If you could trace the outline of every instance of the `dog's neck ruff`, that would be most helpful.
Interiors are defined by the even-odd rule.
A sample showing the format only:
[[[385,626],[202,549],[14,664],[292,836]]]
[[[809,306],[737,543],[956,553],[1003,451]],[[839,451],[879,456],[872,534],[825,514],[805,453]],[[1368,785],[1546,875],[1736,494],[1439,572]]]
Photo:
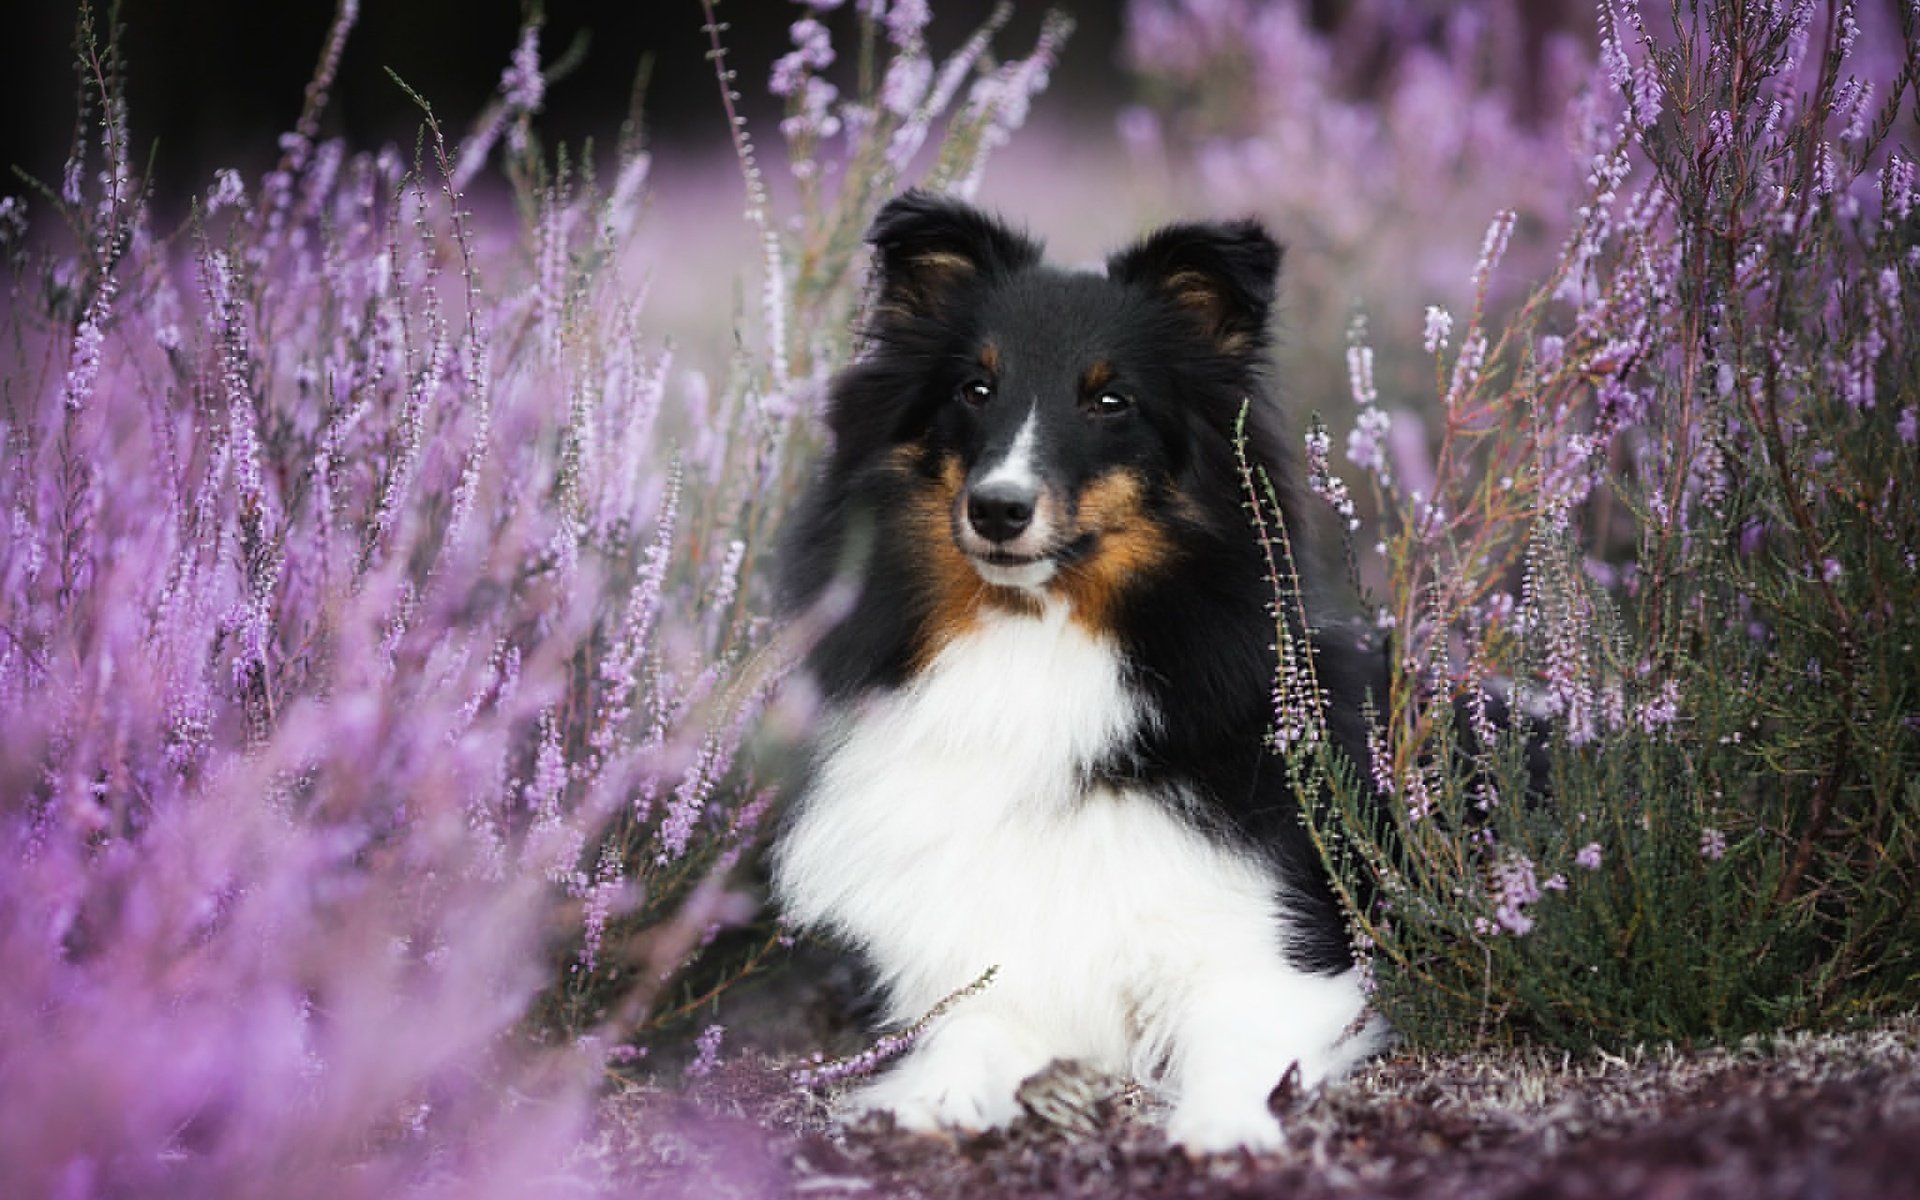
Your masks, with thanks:
[[[1069,802],[1093,768],[1124,746],[1151,717],[1148,706],[1127,681],[1124,660],[1111,638],[1074,622],[1066,599],[1042,594],[1035,613],[983,607],[974,626],[942,647],[922,671],[898,689],[860,698],[836,716],[822,743],[821,774],[809,792],[814,797],[856,793],[873,773],[900,774],[902,764],[928,777],[925,785],[886,801],[889,821],[926,806],[934,825],[977,818],[983,807],[1018,803],[1024,807]],[[982,771],[999,782],[990,793],[956,797],[952,809],[936,807],[940,779],[953,773],[969,775]]]

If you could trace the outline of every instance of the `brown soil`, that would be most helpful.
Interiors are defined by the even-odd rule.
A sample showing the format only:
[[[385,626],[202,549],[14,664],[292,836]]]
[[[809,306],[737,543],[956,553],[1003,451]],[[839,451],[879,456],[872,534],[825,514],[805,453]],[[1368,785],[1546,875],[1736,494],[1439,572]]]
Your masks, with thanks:
[[[1850,1035],[1788,1037],[1729,1049],[1651,1051],[1631,1056],[1574,1059],[1532,1050],[1388,1058],[1342,1083],[1287,1104],[1288,1148],[1276,1154],[1191,1160],[1164,1143],[1151,1102],[1136,1091],[1116,1094],[1069,1071],[1033,1085],[1033,1115],[1005,1133],[953,1140],[903,1134],[875,1123],[849,1130],[833,1125],[825,1100],[793,1086],[782,1063],[758,1053],[741,1057],[682,1092],[634,1086],[607,1099],[601,1137],[577,1165],[621,1195],[698,1197],[915,1197],[974,1200],[985,1197],[1322,1198],[1384,1197],[1600,1200],[1604,1198],[1920,1198],[1920,1014]]]

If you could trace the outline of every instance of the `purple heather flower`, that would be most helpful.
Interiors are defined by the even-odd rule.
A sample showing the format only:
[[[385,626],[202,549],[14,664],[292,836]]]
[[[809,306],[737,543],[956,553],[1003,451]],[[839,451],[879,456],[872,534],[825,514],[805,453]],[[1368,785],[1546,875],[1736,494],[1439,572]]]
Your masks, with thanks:
[[[768,91],[775,96],[792,97],[800,92],[808,75],[804,56],[796,52],[790,52],[775,61],[769,78]]]
[[[1349,531],[1357,530],[1360,524],[1353,501],[1344,481],[1332,472],[1329,459],[1330,437],[1323,424],[1316,420],[1305,438],[1307,454],[1306,461],[1309,487],[1339,515]]]
[[[109,274],[101,279],[74,334],[69,368],[65,379],[64,402],[68,409],[76,410],[84,406],[92,395],[100,370],[105,325],[110,315],[118,284]]]
[[[238,171],[226,167],[216,172],[215,185],[207,194],[206,209],[207,215],[211,216],[229,207],[237,207],[245,203],[245,186]]]
[[[1896,433],[1902,443],[1912,447],[1920,438],[1920,409],[1913,405],[1909,405],[1903,408],[1896,424]]]
[[[1637,717],[1637,723],[1644,733],[1653,734],[1669,727],[1679,718],[1679,686],[1676,680],[1668,679],[1663,681],[1656,693],[1641,704]]]
[[[1598,870],[1602,864],[1602,846],[1597,842],[1589,842],[1578,851],[1575,857],[1575,864],[1585,870],[1591,871]]]
[[[0,247],[21,245],[25,240],[28,228],[27,207],[25,201],[15,196],[0,197]]]
[[[829,31],[822,23],[811,18],[804,18],[791,24],[789,33],[798,53],[811,70],[820,70],[832,64],[835,58]]]
[[[618,908],[620,897],[629,890],[616,844],[609,842],[602,850],[592,881],[584,888],[572,890],[575,898],[582,901],[582,944],[578,958],[580,965],[589,971],[595,969],[608,924]]]
[[[1492,887],[1495,910],[1492,928],[1486,928],[1484,932],[1495,933],[1502,930],[1515,936],[1524,936],[1534,928],[1536,922],[1525,910],[1538,901],[1542,894],[1532,861],[1523,855],[1512,855],[1502,860],[1492,871]]]
[[[1355,425],[1348,435],[1347,454],[1350,461],[1371,473],[1385,485],[1391,477],[1382,441],[1393,423],[1385,412],[1377,408],[1366,408],[1356,418]]]
[[[540,25],[530,22],[522,28],[520,39],[500,80],[500,92],[509,108],[518,113],[537,112],[543,100],[545,83],[540,66]]]
[[[1463,343],[1457,357],[1445,401],[1449,409],[1456,407],[1473,389],[1478,381],[1488,347],[1486,336],[1477,332],[1469,335]]]
[[[924,30],[931,18],[928,0],[893,0],[884,18],[888,39],[895,47],[903,50],[920,42]]]
[[[1384,733],[1379,727],[1378,722],[1371,722],[1366,736],[1369,754],[1369,771],[1375,788],[1380,794],[1390,796],[1398,792],[1394,775],[1391,751]]]
[[[1011,61],[975,83],[968,100],[966,115],[983,123],[972,159],[955,181],[953,192],[963,197],[971,197],[978,188],[988,154],[1006,143],[1026,122],[1033,99],[1047,87],[1055,60],[1072,27],[1072,21],[1056,11],[1047,14],[1033,49],[1025,58]]]
[[[808,75],[798,83],[795,110],[780,123],[782,135],[792,142],[807,139],[825,140],[840,132],[841,122],[831,109],[839,90],[832,84],[815,76]]]
[[[689,1078],[704,1078],[712,1074],[718,1064],[720,1051],[725,1032],[724,1024],[715,1023],[707,1026],[696,1038],[696,1056],[684,1069],[684,1075]]]
[[[1425,311],[1425,322],[1423,336],[1423,345],[1428,354],[1436,353],[1447,345],[1453,326],[1453,317],[1444,307],[1429,304]]]
[[[1882,170],[1882,192],[1885,215],[1883,219],[1889,223],[1906,220],[1920,201],[1920,193],[1916,193],[1915,180],[1915,165],[1912,159],[1896,150]]]
[[[1435,802],[1429,790],[1425,772],[1416,766],[1408,772],[1403,790],[1407,817],[1410,824],[1418,824],[1434,811]]]
[[[1872,81],[1850,77],[1837,86],[1833,109],[1846,117],[1846,124],[1840,136],[1842,141],[1855,144],[1865,137],[1872,114],[1872,101],[1874,89]]]
[[[817,1053],[810,1066],[794,1071],[791,1078],[801,1087],[817,1088],[870,1074],[886,1062],[908,1051],[931,1026],[955,1007],[990,986],[999,969],[991,966],[979,978],[945,997],[929,1011],[907,1028],[881,1036],[866,1050],[847,1058],[824,1063]]]
[[[933,64],[925,54],[902,52],[894,57],[889,64],[881,86],[880,100],[881,106],[895,115],[904,118],[912,117],[926,97],[933,77]]]
[[[1821,141],[1815,149],[1814,162],[1814,181],[1813,192],[1815,196],[1823,197],[1832,195],[1837,187],[1837,171],[1836,160],[1830,142]]]
[[[1484,234],[1481,249],[1472,276],[1472,282],[1477,290],[1485,287],[1493,271],[1504,256],[1510,240],[1516,218],[1514,210],[1503,210],[1495,216]]]
[[[1700,834],[1699,849],[1700,856],[1707,861],[1718,861],[1724,857],[1727,849],[1727,841],[1724,833],[1713,827],[1703,827]]]
[[[1356,406],[1363,409],[1371,407],[1377,402],[1378,396],[1373,377],[1373,352],[1370,346],[1357,339],[1364,337],[1364,326],[1357,325],[1353,333],[1354,340],[1347,352],[1347,361],[1351,396]]]

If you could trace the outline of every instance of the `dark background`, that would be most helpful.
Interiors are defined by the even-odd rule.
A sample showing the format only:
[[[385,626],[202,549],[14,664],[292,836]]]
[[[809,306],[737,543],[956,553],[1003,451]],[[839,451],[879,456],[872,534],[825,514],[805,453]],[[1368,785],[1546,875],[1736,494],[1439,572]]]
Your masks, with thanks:
[[[120,13],[137,165],[157,143],[154,183],[163,205],[204,187],[220,166],[256,172],[274,161],[277,135],[293,127],[334,13],[333,0],[125,0]],[[649,53],[653,61],[645,114],[656,143],[725,147],[726,135],[698,0],[547,0],[542,60],[551,63],[583,32],[591,39],[581,68],[549,89],[539,127],[548,140],[610,144],[628,110],[637,68]],[[464,131],[495,89],[516,41],[523,10],[519,0],[363,0],[322,129],[364,149],[392,140],[410,148],[421,114],[383,72],[389,66],[430,101],[450,134]],[[58,180],[74,123],[73,33],[77,2],[28,0],[10,7],[0,58],[0,169],[20,168],[50,183]],[[1075,0],[1067,6],[1078,24],[1046,98],[1047,111],[1064,117],[1083,110],[1109,114],[1128,88],[1118,62],[1122,0]],[[771,61],[790,47],[786,28],[809,10],[785,0],[728,0],[718,6],[738,84],[763,142],[773,143],[778,112],[763,88]],[[989,10],[988,3],[937,2],[929,41],[937,57],[954,49]],[[997,45],[1006,54],[1024,54],[1047,6],[1022,0]],[[828,17],[842,51],[854,45],[852,3]],[[103,5],[95,16],[102,37],[108,23]],[[0,194],[22,190],[10,176]]]

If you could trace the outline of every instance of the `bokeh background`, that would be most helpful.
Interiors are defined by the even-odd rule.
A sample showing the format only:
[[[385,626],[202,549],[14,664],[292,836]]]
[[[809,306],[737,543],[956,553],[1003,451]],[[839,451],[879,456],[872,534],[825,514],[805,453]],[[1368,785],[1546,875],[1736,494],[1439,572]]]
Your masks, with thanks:
[[[1345,334],[1356,311],[1368,312],[1386,381],[1410,394],[1430,391],[1426,360],[1393,347],[1416,344],[1426,304],[1462,306],[1481,232],[1499,208],[1519,212],[1514,279],[1559,247],[1567,202],[1584,174],[1566,103],[1589,76],[1595,33],[1591,6],[1569,0],[1389,0],[1195,4],[1087,0],[1063,5],[1076,27],[1021,135],[995,155],[977,198],[1031,228],[1066,262],[1092,262],[1157,221],[1195,215],[1263,215],[1290,247],[1281,349],[1295,393],[1312,409],[1343,407]],[[741,288],[752,288],[753,241],[695,0],[554,0],[543,7],[542,60],[579,59],[547,88],[537,127],[549,145],[593,146],[604,166],[644,74],[644,119],[654,163],[632,268],[648,275],[650,327],[710,365],[730,351]],[[278,137],[293,125],[335,6],[322,0],[261,4],[238,0],[130,0],[122,6],[134,140],[151,154],[155,215],[174,218],[221,167],[251,176],[273,165]],[[431,102],[451,131],[463,131],[495,92],[524,13],[510,0],[363,3],[321,129],[357,148],[412,147],[420,113],[386,74],[393,70]],[[0,110],[21,115],[0,130],[0,162],[46,180],[58,177],[72,121],[72,6],[39,0],[18,10],[0,52]],[[777,199],[792,181],[779,166],[781,102],[762,85],[807,6],[775,0],[730,0],[719,7],[747,118],[767,159]],[[936,55],[956,49],[992,6],[936,4],[927,40]],[[1049,6],[1020,0],[994,48],[1009,59],[1031,47]],[[822,16],[846,45],[857,22],[850,3]],[[826,75],[851,90],[846,55]]]
[[[119,7],[131,53],[128,92],[140,135],[160,144],[156,175],[162,199],[174,200],[223,166],[250,171],[270,165],[278,136],[291,127],[335,8],[330,0],[262,4],[244,0],[130,0]],[[577,145],[589,136],[609,145],[630,105],[637,73],[647,64],[646,113],[656,150],[669,159],[713,153],[725,131],[697,0],[549,0],[542,42],[549,60],[579,47],[580,63],[547,93],[541,126],[549,138]],[[476,114],[493,92],[524,17],[518,0],[366,0],[344,55],[322,132],[364,146],[390,141],[411,144],[419,113],[384,73],[389,67],[455,120]],[[47,178],[56,174],[67,149],[74,5],[57,0],[28,0],[9,15],[9,36],[0,40],[0,110],[14,115],[0,130],[0,162]],[[1111,114],[1133,92],[1122,59],[1125,5],[1118,0],[1070,4],[1077,30],[1059,65],[1046,107],[1050,119],[1088,130],[1111,130]],[[788,46],[787,25],[807,10],[780,0],[730,0],[719,8],[733,62],[748,81],[759,81]],[[927,37],[934,47],[957,46],[991,6],[983,3],[937,5]],[[1007,49],[1031,44],[1047,5],[1019,3],[1001,43]],[[742,90],[745,111],[756,122],[778,119],[778,101],[752,85]]]

